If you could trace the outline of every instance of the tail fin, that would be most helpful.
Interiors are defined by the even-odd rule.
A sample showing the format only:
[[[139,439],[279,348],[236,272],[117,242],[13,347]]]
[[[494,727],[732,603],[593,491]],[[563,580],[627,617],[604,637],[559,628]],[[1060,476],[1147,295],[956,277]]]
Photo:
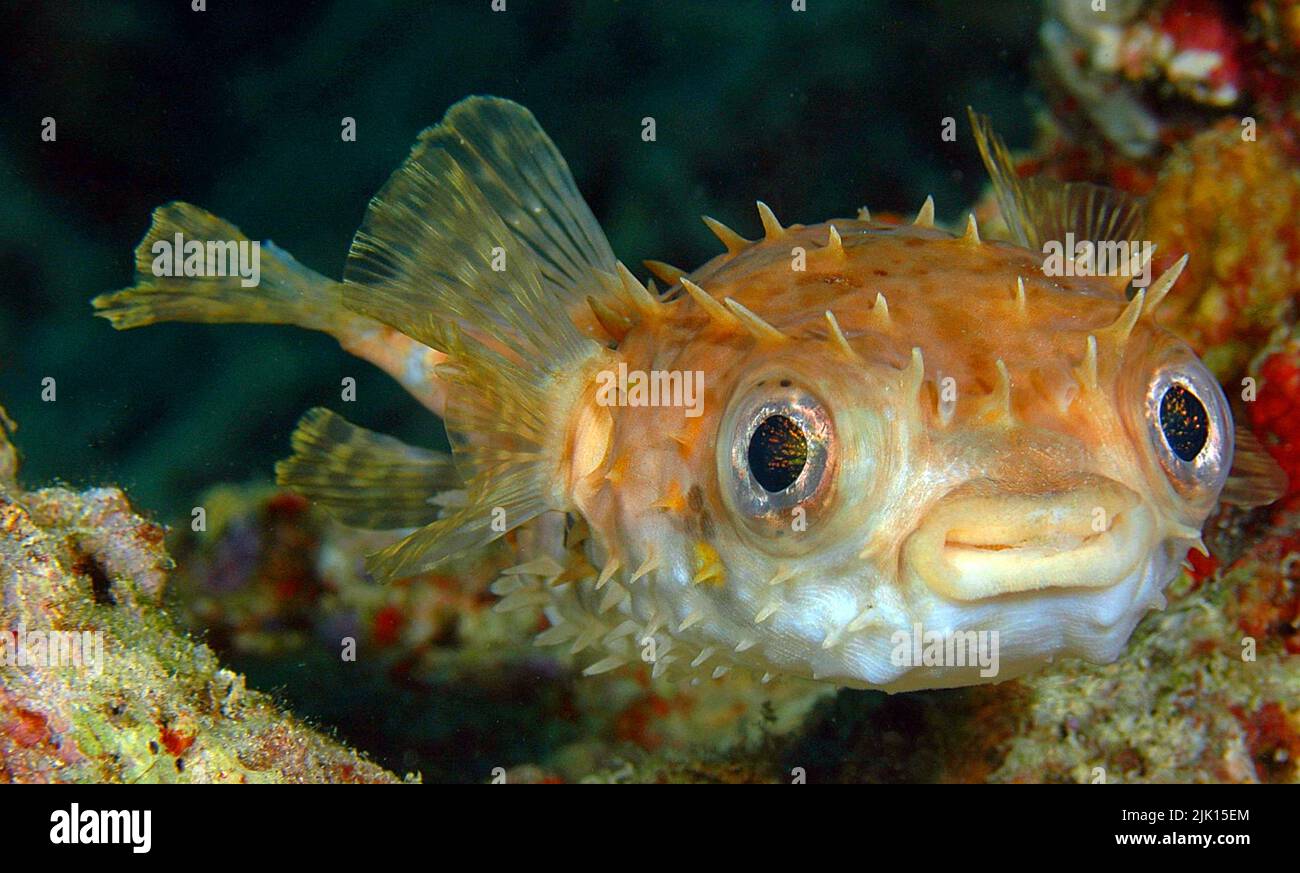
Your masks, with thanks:
[[[548,510],[567,508],[563,455],[570,420],[607,351],[577,330],[570,314],[591,296],[616,309],[626,309],[612,253],[557,150],[526,109],[503,99],[474,97],[452,106],[442,123],[424,132],[409,157],[372,201],[351,249],[345,275],[344,304],[450,356],[439,372],[450,384],[445,420],[456,456],[466,463],[467,505],[453,516],[435,522],[372,557],[370,568],[377,576],[391,578],[417,573],[460,551],[478,547]]]
[[[166,321],[291,324],[324,331],[342,310],[341,285],[309,269],[270,242],[259,243],[259,280],[256,287],[245,287],[241,275],[159,275],[155,267],[161,253],[175,246],[176,238],[224,247],[250,241],[237,227],[193,205],[176,201],[155,209],[150,227],[135,251],[136,274],[134,287],[100,295],[92,301],[96,314],[109,320],[116,329],[128,329]],[[179,261],[182,252],[171,253]]]
[[[450,455],[409,446],[394,438],[357,427],[326,408],[314,408],[304,415],[292,437],[293,456],[276,464],[277,482],[292,488],[322,506],[343,523],[360,528],[383,529],[419,527],[435,520],[438,512],[434,495],[460,487]]]

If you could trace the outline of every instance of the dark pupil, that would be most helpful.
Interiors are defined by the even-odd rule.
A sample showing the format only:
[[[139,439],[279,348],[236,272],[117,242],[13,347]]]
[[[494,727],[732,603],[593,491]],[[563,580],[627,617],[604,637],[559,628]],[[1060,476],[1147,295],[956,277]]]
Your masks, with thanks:
[[[1160,421],[1162,432],[1171,450],[1183,461],[1190,462],[1198,456],[1208,437],[1208,417],[1205,407],[1195,395],[1182,385],[1175,384],[1168,389],[1163,396],[1160,407]]]
[[[807,460],[807,441],[800,426],[790,418],[782,415],[773,415],[764,420],[755,430],[749,442],[747,457],[751,473],[759,484],[767,491],[773,493],[785,490],[798,478]]]

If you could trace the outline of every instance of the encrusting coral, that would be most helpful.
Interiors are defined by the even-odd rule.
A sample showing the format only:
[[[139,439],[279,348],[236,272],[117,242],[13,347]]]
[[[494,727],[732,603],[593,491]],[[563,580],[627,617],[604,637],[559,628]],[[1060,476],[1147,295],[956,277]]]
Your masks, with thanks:
[[[246,688],[243,677],[223,667],[211,650],[179,633],[158,603],[173,563],[163,545],[163,528],[135,514],[120,489],[96,487],[79,493],[59,486],[26,492],[16,484],[16,452],[0,431],[0,640],[0,782],[393,782],[398,778],[279,709],[266,695]]]
[[[1294,219],[1300,207],[1300,174],[1285,152],[1280,136],[1267,127],[1244,139],[1241,125],[1228,119],[1176,146],[1162,167],[1151,192],[1149,228],[1157,249],[1156,268],[1188,251],[1195,253],[1180,281],[1167,297],[1163,323],[1190,343],[1226,385],[1240,380],[1250,359],[1278,326],[1295,320],[1295,294],[1300,285],[1300,233]]]

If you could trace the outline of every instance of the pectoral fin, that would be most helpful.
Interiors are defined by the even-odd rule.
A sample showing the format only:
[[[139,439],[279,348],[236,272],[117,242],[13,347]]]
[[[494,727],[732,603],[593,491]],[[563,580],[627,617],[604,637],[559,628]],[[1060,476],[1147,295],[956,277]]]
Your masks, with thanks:
[[[1232,468],[1220,498],[1224,502],[1244,507],[1262,506],[1275,502],[1286,493],[1288,485],[1287,475],[1247,426],[1238,424],[1234,436],[1235,444]]]

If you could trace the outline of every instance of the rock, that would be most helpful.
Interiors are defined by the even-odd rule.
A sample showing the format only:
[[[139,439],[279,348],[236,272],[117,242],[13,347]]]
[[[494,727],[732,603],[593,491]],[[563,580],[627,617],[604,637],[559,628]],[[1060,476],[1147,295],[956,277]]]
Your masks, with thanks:
[[[0,435],[0,657],[0,782],[394,782],[398,778],[279,709],[266,695],[246,689],[243,678],[222,667],[211,650],[179,633],[158,603],[173,562],[164,547],[162,528],[133,512],[125,495],[117,488],[21,490],[15,483],[16,457],[10,442]]]

